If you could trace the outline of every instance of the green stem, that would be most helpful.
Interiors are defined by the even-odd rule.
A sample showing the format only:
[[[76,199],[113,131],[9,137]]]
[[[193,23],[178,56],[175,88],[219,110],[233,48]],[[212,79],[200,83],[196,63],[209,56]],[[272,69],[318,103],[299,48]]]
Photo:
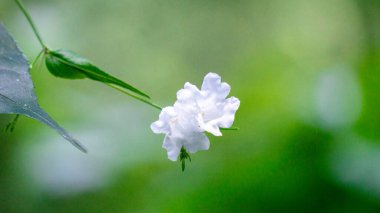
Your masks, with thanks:
[[[162,107],[159,106],[143,98],[128,92],[129,91],[124,90],[117,86],[112,84],[106,84],[109,86],[113,88],[130,96],[134,98],[151,106],[152,106],[157,109],[162,110]]]
[[[41,54],[45,52],[45,51],[43,48],[38,54],[31,64],[30,67],[31,70],[33,68],[35,64],[38,60],[40,58]]]
[[[31,17],[24,6],[21,2],[20,0],[15,0],[15,1],[27,19],[33,30],[33,31],[42,47],[44,48],[42,49],[46,49],[47,48],[40,35]]]
[[[190,159],[189,160],[191,163],[191,158],[186,149],[184,146],[182,146],[180,152],[180,156],[179,154],[181,165],[182,170],[183,172],[185,170],[185,166],[186,162],[185,164],[186,159]]]
[[[220,130],[238,130],[241,128],[237,127],[232,127],[228,128],[220,128]]]
[[[19,113],[18,115],[17,113],[15,117],[10,123],[9,122],[3,130],[5,132],[9,132],[7,131],[12,132],[13,132],[14,129],[16,124],[19,117]]]

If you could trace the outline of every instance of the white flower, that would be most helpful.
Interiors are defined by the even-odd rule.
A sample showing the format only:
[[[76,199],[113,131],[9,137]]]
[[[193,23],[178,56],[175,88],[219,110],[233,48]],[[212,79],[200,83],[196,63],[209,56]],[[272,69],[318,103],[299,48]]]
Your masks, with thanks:
[[[204,132],[206,131],[216,136],[221,136],[222,134],[219,128],[228,128],[232,126],[236,112],[241,102],[236,97],[226,98],[230,91],[230,86],[224,82],[222,84],[220,76],[214,73],[208,73],[205,77],[200,91],[195,85],[193,85],[187,82],[183,88],[177,92],[177,100],[173,106],[163,108],[160,114],[158,121],[152,123],[151,128],[153,132],[157,134],[161,133],[166,135],[164,141],[163,146],[167,151],[169,160],[176,161],[183,145],[189,153],[194,153],[200,150],[209,150],[210,143]]]

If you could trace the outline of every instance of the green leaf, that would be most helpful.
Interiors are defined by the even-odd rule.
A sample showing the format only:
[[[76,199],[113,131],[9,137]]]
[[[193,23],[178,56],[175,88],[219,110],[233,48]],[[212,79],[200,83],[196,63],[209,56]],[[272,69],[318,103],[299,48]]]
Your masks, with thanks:
[[[116,85],[140,95],[145,97],[150,98],[149,96],[141,91],[130,85],[108,74],[92,64],[90,61],[70,51],[66,50],[56,50],[54,51],[48,50],[46,60],[45,62],[48,69],[51,73],[57,77],[69,79],[79,79],[88,78],[93,80],[102,82],[106,84],[112,84]]]
[[[29,65],[27,60],[19,49],[16,43],[3,26],[0,23],[0,114],[21,114],[37,120],[49,126],[58,132],[63,137],[83,152],[87,152],[85,148],[76,140],[73,138],[62,128],[38,105],[37,98],[34,93],[34,87],[29,71]]]

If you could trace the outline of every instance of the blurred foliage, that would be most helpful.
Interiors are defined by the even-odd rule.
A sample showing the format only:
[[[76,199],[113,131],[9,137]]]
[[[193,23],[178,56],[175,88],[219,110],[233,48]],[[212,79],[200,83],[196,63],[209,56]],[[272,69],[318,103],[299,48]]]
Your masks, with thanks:
[[[39,102],[59,122],[79,137],[89,149],[89,155],[83,155],[65,143],[52,132],[32,120],[21,117],[13,134],[1,133],[0,166],[0,210],[7,212],[251,212],[376,212],[380,210],[380,90],[380,4],[377,0],[261,1],[248,0],[230,1],[173,1],[89,0],[85,1],[59,0],[24,0],[46,41],[55,48],[67,48],[79,53],[115,75],[146,91],[160,105],[171,105],[175,98],[175,93],[187,81],[199,85],[204,75],[210,71],[218,72],[232,87],[231,95],[238,97],[242,102],[235,123],[241,130],[225,132],[223,137],[211,137],[211,150],[191,155],[192,160],[182,174],[179,163],[170,162],[161,146],[163,138],[152,134],[149,128],[150,123],[157,119],[158,111],[101,85],[87,81],[66,81],[52,77],[45,68],[32,70]],[[40,48],[24,18],[11,0],[0,2],[0,18],[17,40],[29,58],[33,59]],[[1,115],[0,122],[3,126],[13,118]]]

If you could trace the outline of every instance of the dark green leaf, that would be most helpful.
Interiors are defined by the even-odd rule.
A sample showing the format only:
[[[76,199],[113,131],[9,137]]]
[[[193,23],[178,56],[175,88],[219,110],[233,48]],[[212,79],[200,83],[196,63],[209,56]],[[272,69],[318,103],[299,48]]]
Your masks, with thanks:
[[[47,67],[51,74],[52,74],[57,77],[69,79],[81,79],[86,78],[86,74],[85,76],[84,74],[74,67],[70,66],[60,62],[60,60],[52,55],[48,54],[45,61]]]
[[[86,77],[93,80],[102,82],[108,84],[112,84],[116,85],[140,95],[149,98],[149,96],[132,86],[108,74],[92,64],[90,61],[70,51],[66,50],[58,50],[54,51],[48,51],[46,59],[46,65],[49,71],[54,75],[61,78],[72,79],[81,79]]]
[[[37,102],[37,98],[34,93],[34,88],[29,71],[29,65],[26,59],[22,53],[18,48],[13,38],[8,33],[4,27],[0,24],[0,114],[22,114],[37,120],[49,126],[54,129],[66,139],[83,152],[87,151],[78,141],[73,138],[62,128],[44,111],[40,107]]]

